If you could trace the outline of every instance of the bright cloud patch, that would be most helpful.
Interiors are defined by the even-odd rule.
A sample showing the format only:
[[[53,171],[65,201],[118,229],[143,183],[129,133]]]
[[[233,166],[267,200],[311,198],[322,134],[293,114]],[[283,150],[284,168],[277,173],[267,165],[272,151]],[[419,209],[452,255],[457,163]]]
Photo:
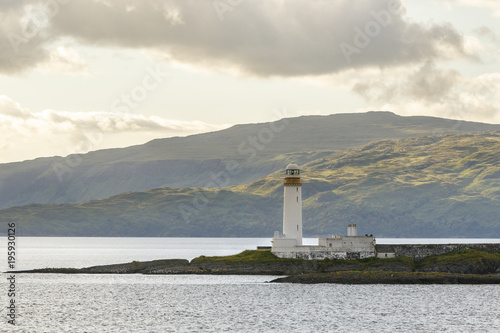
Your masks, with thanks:
[[[168,120],[157,116],[147,116],[139,114],[134,114],[103,112],[71,112],[48,110],[40,112],[32,112],[23,108],[17,103],[5,96],[0,96],[0,137],[2,144],[0,150],[12,157],[8,161],[34,158],[39,156],[64,155],[75,153],[80,153],[109,147],[130,145],[139,143],[159,137],[166,137],[176,135],[185,135],[216,130],[224,128],[229,125],[213,125],[196,121],[191,122],[187,121]],[[6,162],[6,160],[0,156],[0,162]],[[135,133],[131,137],[130,133]]]
[[[475,7],[486,8],[492,10],[493,16],[498,17],[500,17],[500,2],[496,0],[451,0],[460,4]]]
[[[47,72],[60,73],[88,74],[91,70],[91,66],[84,60],[81,57],[73,48],[63,46],[59,46],[49,51],[49,57],[46,62],[40,63],[36,68]]]

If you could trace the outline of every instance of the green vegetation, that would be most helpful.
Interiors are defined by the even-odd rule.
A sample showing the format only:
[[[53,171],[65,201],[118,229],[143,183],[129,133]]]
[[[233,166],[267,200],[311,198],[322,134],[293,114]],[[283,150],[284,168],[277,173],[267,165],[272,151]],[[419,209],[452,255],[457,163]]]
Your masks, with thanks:
[[[238,254],[227,256],[215,256],[211,257],[201,256],[192,260],[192,263],[207,262],[241,263],[256,263],[279,262],[311,262],[303,259],[294,259],[280,258],[276,256],[269,250],[246,250]],[[372,269],[394,266],[394,264],[400,264],[407,267],[411,270],[415,267],[413,259],[406,257],[401,257],[384,259],[372,257],[371,258],[347,260],[341,259],[327,259],[315,261],[322,269],[329,267],[348,266],[357,267],[358,270]]]
[[[191,261],[191,263],[196,263],[205,261],[212,262],[237,263],[256,263],[279,262],[305,262],[305,260],[299,259],[288,259],[276,257],[271,251],[267,250],[246,250],[238,254],[229,256],[214,256],[210,257],[202,256],[196,258]]]
[[[500,133],[450,135],[375,141],[361,147],[332,154],[303,153],[308,156],[320,157],[303,165],[304,235],[309,236],[327,236],[333,234],[345,234],[346,225],[352,223],[358,224],[358,234],[372,234],[378,237],[489,237],[500,234],[498,215],[500,205]],[[0,220],[17,222],[20,233],[27,236],[146,236],[271,237],[274,231],[282,228],[282,170],[248,184],[231,186],[224,188],[156,188],[142,192],[131,192],[104,199],[75,204],[51,205],[31,205],[0,210]]]
[[[247,184],[281,169],[291,161],[301,165],[335,152],[343,151],[364,145],[374,140],[424,136],[438,133],[445,134],[493,131],[500,130],[500,125],[494,125],[427,117],[402,117],[389,112],[369,112],[352,114],[336,114],[328,116],[307,116],[282,120],[272,125],[268,123],[237,125],[221,131],[188,136],[154,140],[145,144],[119,149],[108,149],[72,156],[67,159],[60,157],[41,158],[30,161],[0,165],[0,209],[36,203],[75,203],[114,196],[126,192],[136,192],[159,187],[183,188],[190,187],[223,187],[227,185]],[[237,172],[232,172],[229,178],[221,177],[215,183],[213,176],[227,171],[234,163],[238,163]],[[264,139],[252,145],[248,138],[259,138],[259,133],[264,133]],[[267,193],[252,192],[263,196]]]
[[[235,255],[210,257],[202,256],[194,259],[190,262],[181,259],[159,260],[144,262],[134,261],[130,263],[96,266],[78,269],[66,268],[52,268],[40,269],[24,272],[39,273],[72,273],[109,274],[131,274],[135,273],[150,274],[229,274],[290,275],[275,282],[324,283],[427,283],[500,283],[500,274],[492,274],[500,272],[500,253],[467,250],[430,257],[417,265],[417,271],[413,259],[402,257],[387,259],[370,258],[358,260],[331,260],[327,259],[319,261],[311,260],[277,258],[268,250],[247,250]]]
[[[361,267],[366,267],[373,268],[396,264],[400,264],[407,267],[411,270],[414,270],[415,266],[414,260],[410,258],[401,256],[396,258],[377,258],[373,257],[364,259],[359,259],[357,261]]]
[[[455,264],[455,265],[474,264],[474,265],[484,263],[496,263],[500,268],[500,253],[494,252],[474,250],[475,249],[465,249],[467,250],[462,250],[429,257],[422,259],[417,265],[417,269],[421,269],[426,267],[430,267],[443,266]]]
[[[201,256],[192,260],[192,263],[207,262],[240,263],[256,263],[279,262],[308,262],[307,260],[299,259],[289,259],[276,257],[275,255],[268,250],[246,250],[238,254],[229,256],[215,256],[211,257]],[[315,262],[325,269],[326,267],[347,266],[357,267],[358,270],[371,269],[379,267],[384,267],[393,266],[393,264],[402,264],[402,266],[406,266],[411,270],[414,266],[413,260],[407,257],[403,257],[384,259],[372,257],[372,258],[347,260],[339,259],[326,259]]]
[[[318,262],[326,266],[345,265],[355,265],[361,267],[373,267],[385,265],[389,263],[401,263],[405,265],[412,266],[413,264],[413,259],[406,257],[388,258],[384,258],[368,257],[370,258],[358,259],[329,259],[327,258]]]

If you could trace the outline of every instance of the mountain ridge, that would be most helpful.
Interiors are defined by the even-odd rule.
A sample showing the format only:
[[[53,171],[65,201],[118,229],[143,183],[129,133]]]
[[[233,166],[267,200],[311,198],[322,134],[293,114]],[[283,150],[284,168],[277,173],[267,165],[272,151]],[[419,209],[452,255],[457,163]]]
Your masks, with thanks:
[[[379,237],[498,237],[500,230],[497,215],[500,202],[500,132],[476,134],[461,134],[375,141],[360,147],[323,156],[301,166],[303,180],[304,236],[327,236],[333,234],[343,234],[347,223],[357,223],[360,234],[373,234]],[[283,191],[282,187],[283,169],[286,165],[282,165],[281,170],[250,183],[222,188],[156,188],[141,192],[124,193],[105,199],[94,200],[78,204],[44,205],[31,205],[0,210],[0,219],[7,222],[17,222],[20,232],[28,236],[156,236],[259,237],[272,236],[273,232],[281,229]]]
[[[349,113],[324,116],[304,116],[293,118],[284,118],[273,122],[236,125],[224,130],[187,136],[153,140],[143,145],[94,151],[85,154],[43,158],[22,162],[0,164],[0,209],[34,203],[76,203],[132,191],[142,191],[157,187],[218,187],[217,183],[212,180],[213,176],[227,170],[230,163],[237,163],[239,173],[230,177],[228,185],[237,185],[251,182],[277,170],[290,160],[303,164],[336,151],[341,151],[368,143],[373,140],[453,133],[482,132],[500,129],[498,125],[461,121],[432,117],[403,117],[387,111],[375,111],[366,113]]]

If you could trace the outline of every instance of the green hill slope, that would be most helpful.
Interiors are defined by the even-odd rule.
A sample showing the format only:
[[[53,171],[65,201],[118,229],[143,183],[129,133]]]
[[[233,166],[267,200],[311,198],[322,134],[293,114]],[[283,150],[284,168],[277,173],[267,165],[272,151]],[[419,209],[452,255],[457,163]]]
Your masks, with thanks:
[[[347,223],[358,223],[358,233],[389,237],[500,237],[500,223],[498,216],[500,205],[500,132],[485,134],[452,135],[375,141],[361,147],[321,157],[302,166],[304,210],[304,232],[306,236],[327,235],[334,233],[344,234]],[[21,235],[112,236],[272,236],[274,230],[281,230],[282,206],[282,170],[246,185],[231,186],[223,189],[187,189],[159,188],[137,193],[126,193],[105,199],[75,204],[53,205],[32,205],[0,210],[0,219],[5,222],[16,221]]]
[[[282,168],[290,159],[303,164],[329,154],[362,145],[377,139],[402,138],[436,134],[480,132],[500,130],[500,125],[494,125],[426,117],[402,117],[389,112],[370,112],[354,114],[338,114],[327,116],[308,116],[286,119],[271,123],[238,125],[221,131],[189,136],[154,140],[146,144],[120,149],[100,150],[77,156],[45,158],[16,163],[0,164],[0,208],[24,205],[32,203],[73,203],[112,196],[123,192],[140,191],[157,187],[224,187],[226,182],[213,182],[213,176],[226,171],[229,164],[237,163],[239,172],[227,179],[228,185],[244,184],[256,180]]]

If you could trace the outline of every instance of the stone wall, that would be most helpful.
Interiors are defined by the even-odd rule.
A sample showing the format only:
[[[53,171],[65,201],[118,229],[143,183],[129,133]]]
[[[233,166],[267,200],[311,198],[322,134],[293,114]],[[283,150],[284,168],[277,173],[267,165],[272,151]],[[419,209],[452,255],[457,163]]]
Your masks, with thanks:
[[[428,244],[424,245],[420,244],[392,245],[387,245],[383,244],[370,247],[351,249],[320,246],[300,246],[285,248],[273,248],[272,253],[281,258],[297,258],[309,260],[321,260],[326,258],[333,259],[361,259],[376,256],[377,253],[384,253],[383,257],[388,254],[387,258],[402,256],[413,258],[416,262],[426,257],[436,255],[467,249],[472,249],[488,251],[500,252],[500,244]]]
[[[330,247],[316,246],[298,246],[291,248],[273,248],[272,253],[281,258],[293,258],[311,260],[321,260],[326,258],[333,259],[361,259],[375,256],[375,247],[357,251],[355,250],[342,250],[344,251],[334,250]]]
[[[429,256],[443,254],[449,252],[457,251],[467,249],[472,249],[488,251],[500,252],[500,244],[430,244],[423,245],[417,244],[409,244],[407,245],[383,245],[384,247],[391,246],[394,250],[395,256],[404,256],[412,258],[417,261]]]
[[[280,239],[273,238],[272,243],[272,253],[281,258],[294,258],[310,260],[321,260],[326,258],[333,259],[361,259],[376,256],[375,247],[373,237],[369,236],[338,236],[334,238],[318,238],[318,246],[294,246],[294,239]],[[284,241],[293,241],[288,243]]]
[[[353,252],[374,251],[374,241],[373,237],[369,236],[338,236],[334,238],[318,238],[318,245],[321,247],[325,247],[330,249],[330,251]]]

